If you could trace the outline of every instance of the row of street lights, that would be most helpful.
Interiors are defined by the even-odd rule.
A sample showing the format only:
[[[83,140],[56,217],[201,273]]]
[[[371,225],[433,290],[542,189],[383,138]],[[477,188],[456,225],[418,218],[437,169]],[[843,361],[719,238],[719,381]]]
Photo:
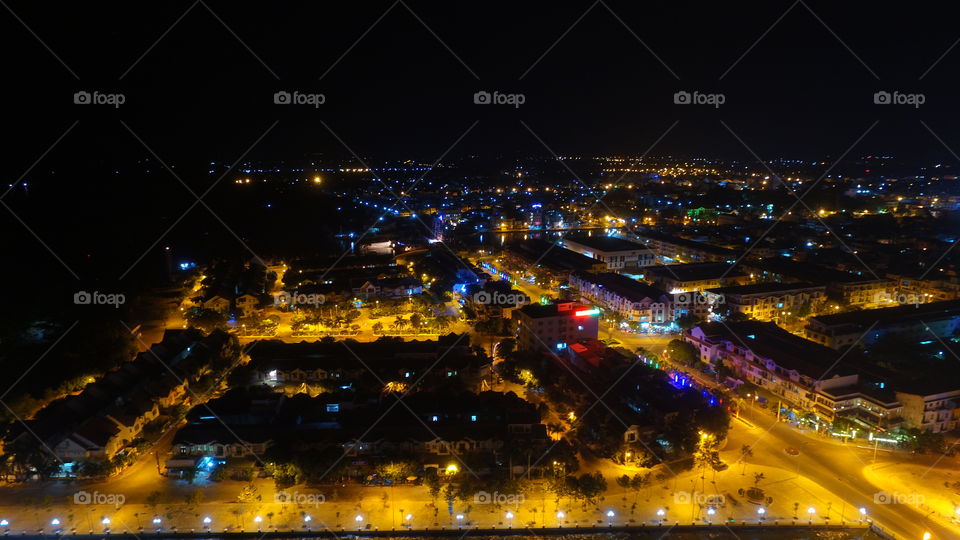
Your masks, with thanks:
[[[666,517],[666,510],[660,507],[656,512],[659,524],[663,524]],[[161,530],[162,519],[158,515],[151,520],[157,531]],[[807,508],[808,519],[811,524],[817,511],[813,506]],[[716,515],[716,508],[711,506],[707,508],[708,521],[712,523],[713,516]],[[206,516],[201,520],[208,531],[213,520],[210,516]],[[760,506],[757,511],[761,521],[765,521],[766,507]],[[312,520],[312,516],[304,513],[303,518],[304,527],[309,529],[309,524]],[[100,521],[108,532],[111,519],[105,515]],[[361,514],[357,514],[354,519],[359,529],[364,522],[364,518]],[[413,514],[407,513],[404,518],[409,529],[413,518]],[[263,519],[258,515],[252,520],[257,524],[258,530],[262,530],[261,526]],[[606,517],[612,522],[616,515],[613,509],[606,512]],[[556,511],[556,518],[562,522],[567,515],[562,511]],[[53,518],[50,525],[57,529],[62,522],[57,518]],[[511,523],[515,516],[513,512],[508,510],[504,516]],[[860,507],[861,522],[866,519],[867,511],[865,507]],[[2,519],[0,523],[0,527],[8,529],[10,524],[8,520]],[[456,514],[455,518],[459,525],[464,520],[464,514]],[[960,508],[957,513],[960,514]]]

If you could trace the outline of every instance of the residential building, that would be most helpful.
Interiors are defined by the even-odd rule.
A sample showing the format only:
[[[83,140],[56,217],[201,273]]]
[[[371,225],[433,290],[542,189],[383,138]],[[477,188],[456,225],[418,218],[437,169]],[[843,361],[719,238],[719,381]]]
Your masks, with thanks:
[[[637,281],[623,275],[610,273],[599,273],[575,272],[569,276],[570,286],[578,290],[582,298],[619,313],[628,321],[644,323],[661,324],[673,322],[676,317],[672,307],[672,297],[662,290],[642,282]]]
[[[563,245],[573,251],[606,263],[608,270],[615,271],[626,269],[647,267],[656,263],[656,254],[649,248],[643,245],[620,238],[605,236],[568,236],[563,239]]]
[[[960,327],[960,299],[915,305],[903,305],[895,307],[839,313],[808,318],[805,334],[808,339],[831,348],[838,349],[857,344],[872,344],[882,336],[888,334],[894,334],[906,339],[926,340],[953,335]]]
[[[599,308],[573,302],[556,302],[549,304],[530,304],[514,310],[512,316],[517,328],[517,347],[522,350],[555,352],[565,349],[569,343],[590,339],[597,339],[599,328]]]
[[[666,263],[726,262],[731,263],[737,260],[738,253],[730,249],[653,231],[647,231],[638,234],[638,240],[653,250],[660,259]]]
[[[736,267],[727,263],[690,263],[652,267],[645,270],[645,279],[672,294],[682,292],[704,292],[710,289],[727,286],[742,285],[749,282],[749,277]]]
[[[826,287],[805,283],[760,283],[756,284],[707,289],[707,295],[712,304],[719,303],[728,309],[730,314],[739,313],[759,321],[780,321],[789,313],[794,313],[801,309],[807,310],[811,314],[817,313],[826,299]]]
[[[840,357],[836,351],[798,337],[769,322],[746,321],[726,323],[705,323],[687,331],[683,339],[698,349],[702,361],[710,363],[722,363],[733,371],[736,375],[782,398],[788,404],[801,411],[813,410],[816,404],[816,396],[825,381],[856,374],[856,370],[849,365],[840,361]]]

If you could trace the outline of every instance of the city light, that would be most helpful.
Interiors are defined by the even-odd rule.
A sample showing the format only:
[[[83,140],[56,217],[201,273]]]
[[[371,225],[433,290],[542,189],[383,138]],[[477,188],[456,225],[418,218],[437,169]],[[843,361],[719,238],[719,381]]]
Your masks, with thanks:
[[[556,517],[561,520],[565,518],[565,514],[563,511],[559,511],[556,513]]]
[[[60,521],[58,518],[53,518],[51,521],[51,525],[54,526],[59,526],[61,522]]]
[[[363,521],[363,516],[358,514],[354,518],[357,523],[359,523]]]
[[[108,525],[112,522],[111,521],[108,517],[103,517],[101,521],[102,524],[104,525]]]

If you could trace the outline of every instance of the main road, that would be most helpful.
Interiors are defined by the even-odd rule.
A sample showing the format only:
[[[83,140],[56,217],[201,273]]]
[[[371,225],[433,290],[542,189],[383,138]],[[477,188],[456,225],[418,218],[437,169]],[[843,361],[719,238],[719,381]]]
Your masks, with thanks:
[[[914,507],[904,504],[875,504],[875,495],[882,490],[869,482],[864,474],[864,469],[873,462],[875,452],[873,448],[859,447],[799,431],[769,414],[763,414],[755,420],[755,425],[748,427],[737,419],[730,432],[727,448],[738,456],[743,445],[750,445],[754,455],[747,462],[791,470],[816,482],[856,508],[864,507],[869,517],[884,528],[906,539],[922,539],[927,531],[936,539],[960,538],[960,528],[943,526],[929,519]],[[937,456],[917,456],[897,451],[878,451],[877,463],[908,463],[932,465],[937,461]],[[788,448],[799,450],[797,456],[787,452]]]

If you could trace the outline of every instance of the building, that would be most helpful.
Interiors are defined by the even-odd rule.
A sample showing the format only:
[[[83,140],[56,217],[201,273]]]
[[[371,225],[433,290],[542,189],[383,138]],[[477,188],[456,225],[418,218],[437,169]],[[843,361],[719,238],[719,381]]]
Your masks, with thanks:
[[[690,263],[653,267],[646,270],[645,278],[661,288],[671,293],[688,292],[703,292],[707,290],[726,286],[743,285],[749,281],[749,277],[733,265],[725,263]]]
[[[878,278],[867,278],[851,276],[828,284],[827,290],[830,297],[850,307],[862,307],[866,308],[875,307],[888,303],[888,299],[895,295],[897,287],[895,280]]]
[[[848,375],[821,382],[813,411],[821,420],[829,424],[840,418],[848,419],[867,430],[874,429],[887,430],[904,425],[903,408],[896,392],[885,381],[867,382],[861,375]]]
[[[661,324],[673,322],[676,317],[672,307],[672,297],[660,289],[619,274],[578,272],[570,275],[569,280],[570,285],[578,290],[582,298],[600,305],[607,309],[620,313],[627,321],[643,323]]]
[[[920,340],[934,339],[929,332],[939,336],[950,336],[960,328],[960,300],[947,301],[841,313],[812,317],[808,319],[805,334],[808,339],[831,348],[838,349],[853,345],[857,343],[872,344],[882,336],[888,334],[895,334],[905,339]]]
[[[941,433],[955,430],[960,424],[960,389],[956,385],[943,381],[931,380],[923,384],[912,385],[908,384],[904,385],[902,390],[896,392],[896,397],[903,407],[903,416],[907,427],[916,428],[926,432]]]
[[[517,343],[520,350],[554,352],[564,350],[571,343],[583,340],[598,339],[600,309],[583,304],[571,302],[555,302],[551,304],[530,304],[514,310],[512,316],[517,329]]]
[[[631,268],[642,268],[656,264],[656,254],[646,246],[623,239],[607,236],[577,236],[573,237],[569,236],[563,239],[563,245],[573,251],[606,263],[607,269],[615,271]]]
[[[638,234],[638,239],[657,254],[662,261],[671,263],[720,262],[732,263],[738,259],[738,253],[733,250],[705,243],[652,231],[648,231]]]
[[[606,270],[606,263],[552,243],[537,239],[531,239],[510,243],[504,248],[504,255],[509,267],[531,269],[535,267],[542,269],[547,272],[553,281],[561,282],[567,278],[571,272],[602,272]]]
[[[812,411],[816,405],[816,395],[822,386],[832,380],[858,374],[848,363],[839,362],[841,358],[836,351],[798,337],[769,322],[745,321],[728,323],[706,323],[693,328],[685,333],[684,340],[698,349],[702,361],[714,364],[722,363],[739,377],[748,381],[783,399],[785,403],[801,411]],[[845,384],[850,379],[840,379]]]
[[[826,287],[805,283],[762,283],[756,284],[716,288],[707,290],[707,297],[713,299],[711,303],[723,303],[731,314],[738,313],[754,319],[764,321],[780,321],[790,312],[809,308],[809,313],[817,313],[826,299]]]

